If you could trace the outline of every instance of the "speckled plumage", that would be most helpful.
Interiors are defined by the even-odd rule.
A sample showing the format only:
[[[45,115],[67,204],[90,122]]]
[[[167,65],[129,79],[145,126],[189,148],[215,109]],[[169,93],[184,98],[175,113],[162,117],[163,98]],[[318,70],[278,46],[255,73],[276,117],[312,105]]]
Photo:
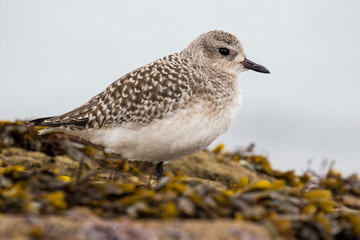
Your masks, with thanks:
[[[187,61],[176,54],[174,54],[158,60],[125,75],[113,83],[104,91],[92,98],[89,102],[78,108],[70,112],[60,116],[46,120],[54,123],[59,122],[71,122],[75,120],[87,118],[89,120],[84,128],[98,128],[116,126],[120,126],[127,123],[140,124],[149,124],[156,119],[161,119],[167,114],[176,110],[182,101],[186,101],[193,94],[191,88],[196,86],[196,75],[188,65]]]
[[[151,161],[155,163],[175,159],[207,147],[216,137],[225,132],[235,118],[236,112],[241,102],[241,90],[237,80],[237,75],[242,71],[247,70],[246,57],[241,44],[235,36],[223,31],[212,31],[201,35],[182,51],[162,58],[129,73],[117,80],[82,106],[62,115],[48,118],[43,118],[30,121],[33,125],[48,126],[49,128],[41,130],[41,134],[52,132],[64,132],[84,138],[94,143],[105,146],[107,150],[121,154],[129,160]],[[221,47],[229,50],[229,54],[223,55],[218,51]]]

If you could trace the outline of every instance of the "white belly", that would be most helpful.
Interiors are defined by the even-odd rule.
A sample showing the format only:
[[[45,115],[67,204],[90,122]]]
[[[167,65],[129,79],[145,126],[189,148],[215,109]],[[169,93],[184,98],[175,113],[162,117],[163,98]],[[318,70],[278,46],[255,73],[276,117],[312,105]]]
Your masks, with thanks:
[[[81,135],[92,142],[98,144],[105,146],[107,151],[118,153],[128,160],[148,161],[154,163],[171,160],[196,152],[210,145],[214,139],[226,131],[235,117],[236,113],[241,101],[240,93],[239,96],[234,96],[233,101],[220,109],[213,109],[209,103],[198,103],[194,104],[189,108],[179,110],[170,118],[160,120],[156,121],[149,125],[138,128],[131,128],[131,126],[114,127],[103,129],[93,129]]]

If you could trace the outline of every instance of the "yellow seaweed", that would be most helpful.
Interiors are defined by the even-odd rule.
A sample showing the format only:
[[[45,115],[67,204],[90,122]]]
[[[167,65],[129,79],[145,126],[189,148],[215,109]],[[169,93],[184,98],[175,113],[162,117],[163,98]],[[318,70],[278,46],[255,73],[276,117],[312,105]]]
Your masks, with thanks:
[[[55,191],[57,192],[48,193],[45,197],[49,200],[49,204],[56,209],[66,209],[67,205],[65,199],[65,195],[63,191]]]
[[[246,190],[247,191],[264,190],[278,190],[282,189],[285,185],[284,181],[280,180],[277,180],[273,182],[269,182],[268,180],[261,180],[249,186]]]
[[[261,171],[265,172],[267,174],[271,174],[272,172],[272,168],[267,158],[263,156],[257,155],[253,156],[250,159],[251,162],[259,166]]]
[[[307,200],[311,201],[320,200],[326,200],[331,198],[331,192],[327,190],[321,189],[316,189],[308,192],[303,193],[302,197]]]
[[[166,202],[168,203],[161,204],[159,208],[160,208],[161,213],[161,217],[165,219],[169,219],[174,218],[178,216],[178,210],[176,204],[172,202]]]
[[[69,177],[70,176],[61,175],[57,176],[57,179],[64,182],[70,182],[73,180]]]
[[[249,181],[248,177],[244,177],[240,178],[240,179],[237,184],[237,187],[240,189],[242,189],[248,186],[249,182]]]
[[[214,149],[211,151],[216,154],[220,153],[224,150],[225,146],[225,145],[221,143],[222,144],[218,144],[215,148],[214,146]]]

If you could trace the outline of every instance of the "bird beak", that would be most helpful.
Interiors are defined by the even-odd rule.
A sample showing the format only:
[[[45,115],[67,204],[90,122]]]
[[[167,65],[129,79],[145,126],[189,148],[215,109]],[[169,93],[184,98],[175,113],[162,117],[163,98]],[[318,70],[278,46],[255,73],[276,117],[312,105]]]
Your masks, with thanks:
[[[261,65],[257,64],[246,58],[245,59],[242,63],[243,64],[245,68],[258,72],[265,73],[270,73],[270,71],[265,67]]]

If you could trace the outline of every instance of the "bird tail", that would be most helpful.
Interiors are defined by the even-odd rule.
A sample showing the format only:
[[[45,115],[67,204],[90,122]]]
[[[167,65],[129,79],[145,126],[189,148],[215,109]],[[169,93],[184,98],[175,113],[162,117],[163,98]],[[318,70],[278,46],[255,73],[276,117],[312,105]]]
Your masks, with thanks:
[[[83,119],[79,119],[68,121],[62,121],[56,116],[54,117],[45,117],[27,121],[27,126],[30,127],[32,126],[49,127],[39,130],[39,135],[42,135],[54,132],[66,132],[71,128],[81,128],[85,127],[88,120],[87,118]]]
[[[50,119],[54,117],[42,117],[44,118],[39,118],[27,121],[27,125],[28,127],[33,126],[48,126],[48,124],[44,124],[46,123],[43,121]]]

